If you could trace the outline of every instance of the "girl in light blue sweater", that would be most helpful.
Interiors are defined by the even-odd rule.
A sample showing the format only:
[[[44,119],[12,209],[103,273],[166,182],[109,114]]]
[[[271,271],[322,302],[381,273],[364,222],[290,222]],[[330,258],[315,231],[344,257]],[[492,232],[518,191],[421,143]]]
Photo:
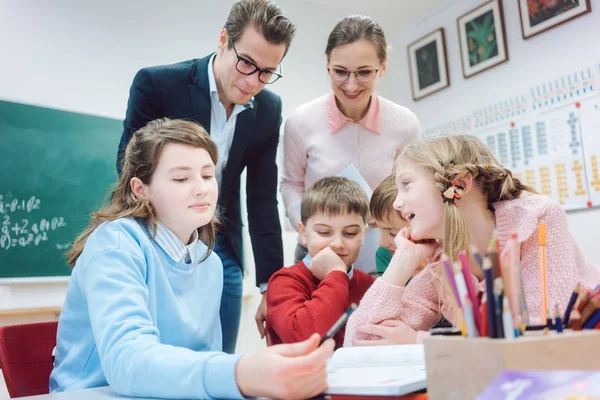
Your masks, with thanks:
[[[331,355],[334,345],[331,339],[318,348],[319,336],[315,335],[305,342],[289,345],[275,346],[249,355],[229,355],[222,352],[219,310],[223,281],[222,262],[212,250],[215,240],[215,215],[218,187],[214,174],[218,156],[216,146],[202,127],[194,122],[164,119],[153,121],[135,133],[126,150],[123,170],[108,206],[92,214],[89,226],[77,239],[67,255],[73,270],[58,327],[55,366],[50,378],[50,391],[56,392],[110,385],[118,395],[169,398],[236,398],[249,397],[300,398],[312,397],[326,389],[326,359]]]

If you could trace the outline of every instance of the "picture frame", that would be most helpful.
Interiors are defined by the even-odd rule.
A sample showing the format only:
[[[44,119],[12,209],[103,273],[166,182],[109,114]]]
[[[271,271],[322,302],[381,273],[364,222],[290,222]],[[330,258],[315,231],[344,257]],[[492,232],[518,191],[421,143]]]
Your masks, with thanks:
[[[450,86],[449,73],[444,30],[440,28],[432,32],[411,43],[407,46],[410,80],[414,102]]]
[[[467,79],[477,74],[494,67],[509,60],[508,50],[502,4],[501,0],[491,0],[475,8],[457,19],[458,32],[463,73],[464,78]]]
[[[523,39],[526,40],[543,32],[591,12],[591,0],[517,0],[520,16]]]

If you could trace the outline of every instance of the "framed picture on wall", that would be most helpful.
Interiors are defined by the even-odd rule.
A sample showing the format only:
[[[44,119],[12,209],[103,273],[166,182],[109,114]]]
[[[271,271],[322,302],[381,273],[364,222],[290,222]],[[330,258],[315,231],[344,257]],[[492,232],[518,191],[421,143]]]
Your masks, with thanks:
[[[464,77],[468,78],[509,60],[504,23],[502,4],[500,0],[492,0],[477,7],[461,17],[457,20],[459,36],[460,50]]]
[[[585,14],[591,12],[591,0],[518,0],[519,9],[520,13],[523,38],[528,39],[542,32]]]
[[[445,38],[443,27],[429,34],[408,45],[407,49],[408,51],[409,70],[413,99],[416,101],[445,88],[450,85],[446,52]]]

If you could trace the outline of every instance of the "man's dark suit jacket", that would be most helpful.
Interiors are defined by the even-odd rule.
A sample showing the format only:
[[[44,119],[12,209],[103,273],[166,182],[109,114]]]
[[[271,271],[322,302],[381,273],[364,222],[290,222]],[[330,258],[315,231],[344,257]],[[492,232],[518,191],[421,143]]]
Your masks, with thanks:
[[[283,266],[282,234],[277,206],[277,172],[276,157],[280,128],[282,107],[280,97],[264,89],[255,96],[254,106],[238,114],[233,140],[220,185],[219,204],[222,211],[220,218],[224,228],[223,233],[227,238],[239,262],[243,266],[242,225],[240,210],[240,174],[247,167],[247,203],[249,230],[255,259],[257,284],[266,283],[272,274]],[[117,169],[120,175],[124,151],[134,132],[152,120],[163,117],[193,120],[199,122],[210,134],[211,110],[208,73],[210,55],[202,59],[196,59],[170,65],[144,68],[136,74],[131,87],[123,133],[118,150]]]

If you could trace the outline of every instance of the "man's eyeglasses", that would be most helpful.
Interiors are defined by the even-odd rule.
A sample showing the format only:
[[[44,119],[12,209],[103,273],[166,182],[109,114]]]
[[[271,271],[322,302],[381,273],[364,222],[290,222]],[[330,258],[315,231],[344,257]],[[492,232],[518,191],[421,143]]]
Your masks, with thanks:
[[[267,84],[271,84],[275,82],[279,79],[283,77],[282,73],[282,67],[280,63],[279,66],[280,73],[271,70],[259,68],[256,64],[249,60],[245,58],[240,56],[237,51],[232,40],[231,44],[237,58],[236,66],[236,70],[240,73],[247,76],[252,75],[257,72],[259,72],[258,79],[261,82]]]
[[[373,80],[376,76],[379,70],[372,68],[364,68],[354,71],[350,71],[346,69],[342,68],[335,67],[327,69],[332,80],[336,82],[344,82],[348,80],[351,73],[354,74],[357,81],[363,83],[367,83]]]

